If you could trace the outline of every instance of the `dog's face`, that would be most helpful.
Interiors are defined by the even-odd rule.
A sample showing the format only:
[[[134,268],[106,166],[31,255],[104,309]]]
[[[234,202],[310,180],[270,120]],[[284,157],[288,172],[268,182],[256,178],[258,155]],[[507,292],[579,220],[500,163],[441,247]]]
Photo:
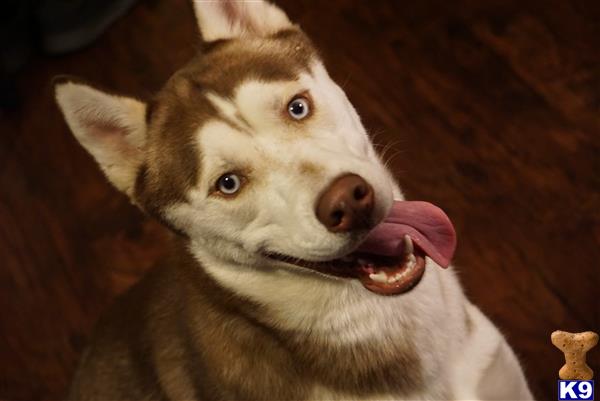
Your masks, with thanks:
[[[57,84],[57,100],[75,136],[95,158],[111,182],[143,209],[190,238],[193,243],[219,259],[245,265],[284,264],[281,259],[289,257],[312,261],[329,260],[343,256],[354,249],[372,227],[388,213],[394,196],[400,196],[396,185],[375,152],[357,114],[340,87],[332,81],[307,37],[278,8],[265,2],[197,2],[195,8],[203,38],[207,43],[204,51],[173,76],[152,102],[146,104],[133,99],[109,95],[87,86],[71,82]],[[328,203],[345,190],[360,204],[349,212],[355,220],[348,223]]]

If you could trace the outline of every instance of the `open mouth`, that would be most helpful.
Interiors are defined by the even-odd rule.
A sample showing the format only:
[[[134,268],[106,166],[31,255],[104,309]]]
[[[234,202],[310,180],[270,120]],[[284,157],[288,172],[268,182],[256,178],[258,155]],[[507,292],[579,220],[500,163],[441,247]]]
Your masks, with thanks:
[[[335,276],[359,279],[365,288],[373,292],[384,295],[395,295],[409,291],[417,285],[423,276],[425,269],[425,256],[429,257],[441,267],[447,267],[455,251],[456,241],[455,231],[449,219],[441,209],[427,202],[412,201],[394,201],[389,215],[370,232],[355,252],[338,259],[320,262],[308,261],[276,253],[269,253],[265,255],[269,258]]]
[[[382,256],[359,251],[350,254],[342,258],[329,261],[319,262],[308,261],[278,254],[267,254],[269,258],[302,267],[311,269],[321,273],[341,277],[359,279],[366,289],[381,295],[396,295],[409,291],[419,283],[425,271],[425,254],[421,249],[415,246],[410,236],[405,234],[403,252],[398,256]]]

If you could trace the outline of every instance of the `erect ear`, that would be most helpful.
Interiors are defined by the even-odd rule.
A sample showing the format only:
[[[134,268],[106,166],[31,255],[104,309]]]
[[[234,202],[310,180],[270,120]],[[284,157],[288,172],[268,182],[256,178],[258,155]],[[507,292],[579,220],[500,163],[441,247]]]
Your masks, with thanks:
[[[62,82],[55,85],[55,96],[68,124],[74,135],[81,144],[96,160],[107,177],[115,187],[128,195],[132,198],[137,172],[143,160],[143,149],[146,137],[145,104],[132,98],[110,95],[86,85],[69,82]]]
[[[250,37],[257,37],[266,36],[291,27],[292,25],[285,13],[277,7],[264,0],[193,0],[195,14],[199,25],[203,40],[207,42],[222,39],[228,39],[245,36]]]

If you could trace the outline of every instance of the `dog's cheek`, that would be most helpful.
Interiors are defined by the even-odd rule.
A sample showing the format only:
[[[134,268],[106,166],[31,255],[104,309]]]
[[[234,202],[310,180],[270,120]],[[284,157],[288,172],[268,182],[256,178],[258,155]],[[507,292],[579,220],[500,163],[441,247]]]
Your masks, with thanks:
[[[297,251],[300,245],[318,236],[318,231],[314,228],[315,220],[313,207],[315,194],[312,193],[319,185],[307,179],[307,175],[298,175],[293,167],[289,167],[265,172],[261,181],[249,202],[258,207],[252,213],[250,223],[246,225],[242,231],[242,236],[246,247],[249,252],[254,252],[267,249],[285,252]]]

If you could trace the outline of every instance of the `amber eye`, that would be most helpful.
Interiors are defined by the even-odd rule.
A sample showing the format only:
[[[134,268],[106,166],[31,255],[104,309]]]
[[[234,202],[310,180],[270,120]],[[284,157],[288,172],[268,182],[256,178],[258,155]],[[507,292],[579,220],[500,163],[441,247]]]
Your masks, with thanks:
[[[241,180],[239,176],[232,173],[228,173],[223,175],[218,179],[216,184],[217,190],[224,194],[228,195],[232,195],[238,192],[241,186]]]
[[[297,120],[301,120],[308,116],[310,112],[310,107],[308,98],[302,97],[297,97],[291,101],[288,105],[287,110],[288,108],[288,114],[293,118]]]

